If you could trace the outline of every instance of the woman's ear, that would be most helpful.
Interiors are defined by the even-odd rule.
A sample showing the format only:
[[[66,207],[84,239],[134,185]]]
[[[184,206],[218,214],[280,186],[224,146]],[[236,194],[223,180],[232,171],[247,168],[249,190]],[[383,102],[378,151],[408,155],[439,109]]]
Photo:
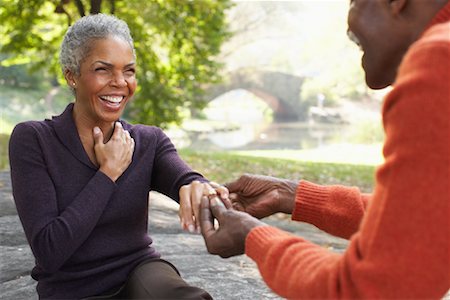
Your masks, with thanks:
[[[64,72],[64,76],[68,85],[73,88],[77,87],[76,86],[76,82],[74,76],[74,75],[70,70],[66,69]]]

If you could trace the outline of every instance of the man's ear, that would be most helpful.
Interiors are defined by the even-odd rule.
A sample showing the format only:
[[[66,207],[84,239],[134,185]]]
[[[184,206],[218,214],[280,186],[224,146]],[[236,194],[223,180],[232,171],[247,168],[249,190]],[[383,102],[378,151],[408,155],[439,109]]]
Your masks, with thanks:
[[[394,15],[399,15],[406,7],[409,1],[410,0],[389,0],[390,7],[391,11]],[[429,0],[424,0],[427,1]]]

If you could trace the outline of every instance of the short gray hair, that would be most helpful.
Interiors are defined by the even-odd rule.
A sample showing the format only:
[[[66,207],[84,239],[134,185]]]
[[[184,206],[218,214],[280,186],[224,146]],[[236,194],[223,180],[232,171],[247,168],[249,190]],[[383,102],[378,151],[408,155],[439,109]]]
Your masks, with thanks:
[[[134,44],[128,25],[123,21],[112,15],[98,14],[83,17],[76,21],[67,31],[62,42],[60,52],[60,63],[63,74],[67,70],[71,71],[74,74],[79,75],[81,63],[89,53],[91,47],[92,41],[106,38],[110,36],[115,36],[120,38],[129,43],[129,44],[135,56]]]

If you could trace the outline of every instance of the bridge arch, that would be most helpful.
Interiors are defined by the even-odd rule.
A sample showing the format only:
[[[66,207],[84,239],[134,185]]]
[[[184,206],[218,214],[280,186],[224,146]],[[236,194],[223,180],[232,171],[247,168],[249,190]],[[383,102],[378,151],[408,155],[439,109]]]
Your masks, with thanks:
[[[304,113],[299,111],[300,107],[299,103],[301,88],[304,78],[285,73],[265,71],[245,70],[239,70],[226,75],[223,83],[210,86],[207,90],[206,96],[209,102],[217,97],[230,91],[238,89],[243,89],[252,93],[266,103],[273,111],[275,120],[283,121],[290,120],[298,120]]]

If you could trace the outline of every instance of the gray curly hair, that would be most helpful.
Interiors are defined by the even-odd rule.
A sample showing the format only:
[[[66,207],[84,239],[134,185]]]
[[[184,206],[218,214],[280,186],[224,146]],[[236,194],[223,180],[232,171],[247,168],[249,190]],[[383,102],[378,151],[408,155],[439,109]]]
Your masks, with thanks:
[[[88,54],[91,49],[92,40],[103,39],[109,36],[116,36],[129,43],[134,55],[135,55],[134,43],[133,42],[128,25],[123,21],[114,16],[102,14],[96,14],[83,17],[76,21],[68,30],[65,35],[61,45],[60,56],[60,63],[62,71],[64,74],[67,70],[79,76],[81,63]]]

